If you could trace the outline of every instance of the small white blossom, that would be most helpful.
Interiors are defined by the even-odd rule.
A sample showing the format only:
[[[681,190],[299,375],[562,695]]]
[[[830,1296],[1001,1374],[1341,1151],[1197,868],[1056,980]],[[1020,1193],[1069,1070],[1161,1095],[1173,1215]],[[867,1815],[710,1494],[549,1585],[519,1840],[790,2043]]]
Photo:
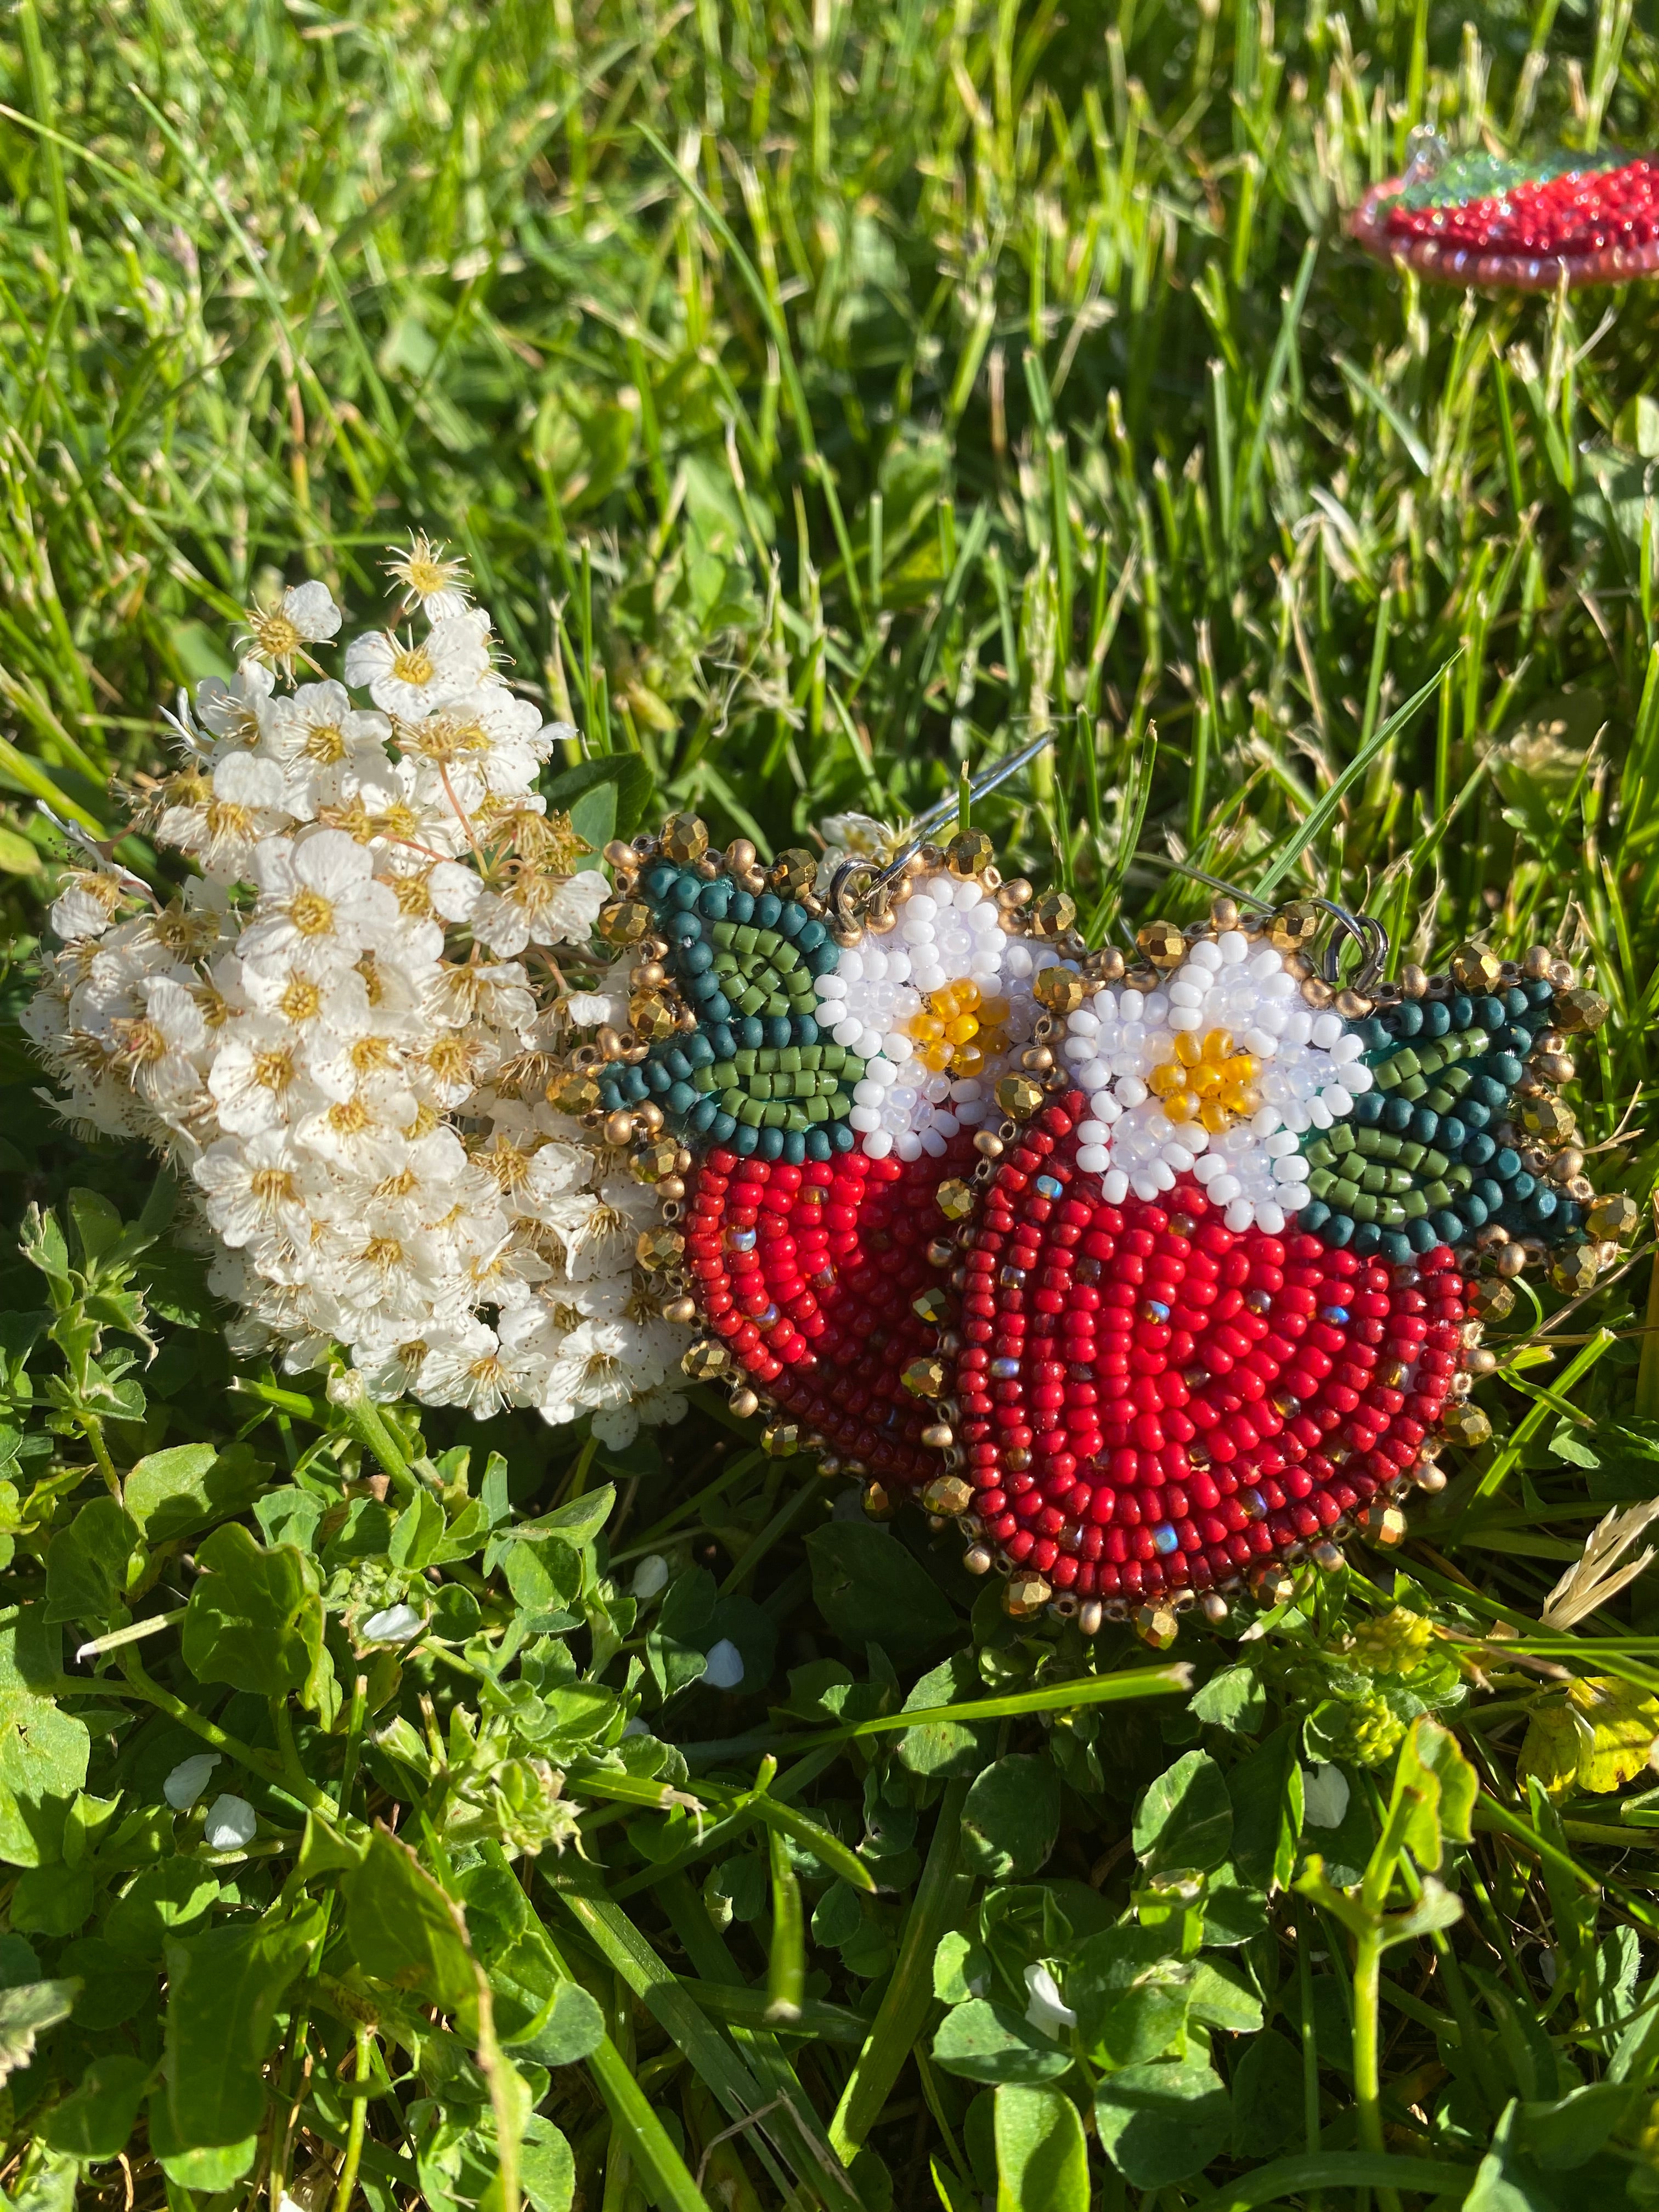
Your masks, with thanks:
[[[254,1836],[258,1825],[255,1809],[247,1801],[234,1794],[224,1793],[216,1797],[205,1816],[204,1836],[208,1846],[214,1850],[228,1851],[242,1849]]]
[[[362,1623],[362,1641],[398,1644],[409,1642],[420,1634],[424,1625],[422,1616],[406,1602],[400,1602],[371,1615]]]
[[[1339,1826],[1346,1814],[1352,1789],[1346,1774],[1336,1765],[1317,1765],[1304,1770],[1304,1819],[1310,1825],[1329,1828]]]
[[[743,1682],[745,1670],[742,1656],[735,1644],[730,1638],[720,1638],[708,1651],[703,1679],[710,1686],[723,1690],[735,1689]]]
[[[1025,2021],[1052,2039],[1058,2039],[1062,2029],[1076,2026],[1077,2014],[1065,2003],[1051,1969],[1044,1963],[1039,1962],[1026,1966],[1024,1978],[1029,2000]]]
[[[162,1789],[167,1802],[175,1810],[183,1811],[193,1805],[207,1786],[214,1769],[221,1762],[219,1753],[204,1751],[188,1757],[174,1766],[164,1779]]]

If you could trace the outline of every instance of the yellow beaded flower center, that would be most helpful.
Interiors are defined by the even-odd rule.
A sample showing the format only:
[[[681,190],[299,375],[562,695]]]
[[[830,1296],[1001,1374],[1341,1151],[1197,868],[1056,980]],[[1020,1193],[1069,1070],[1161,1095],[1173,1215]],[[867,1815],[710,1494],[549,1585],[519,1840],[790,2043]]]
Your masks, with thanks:
[[[1217,1028],[1200,1041],[1194,1032],[1178,1033],[1174,1042],[1174,1057],[1154,1068],[1147,1079],[1148,1089],[1158,1099],[1167,1120],[1178,1125],[1197,1122],[1213,1134],[1255,1113],[1263,1101],[1256,1085],[1262,1064],[1255,1055],[1237,1048],[1231,1031]]]
[[[926,995],[922,1010],[908,1021],[906,1030],[917,1047],[917,1058],[930,1073],[949,1072],[963,1078],[981,1074],[990,1059],[1007,1048],[1006,1027],[1011,1013],[1009,1001],[999,996],[983,997],[976,982],[964,978]]]

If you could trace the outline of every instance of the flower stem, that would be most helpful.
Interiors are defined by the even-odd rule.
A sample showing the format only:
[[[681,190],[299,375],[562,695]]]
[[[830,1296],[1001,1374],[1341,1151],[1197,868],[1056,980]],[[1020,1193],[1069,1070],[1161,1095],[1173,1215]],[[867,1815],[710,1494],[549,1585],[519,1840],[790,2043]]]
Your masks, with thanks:
[[[352,2099],[345,2151],[332,2206],[332,2212],[346,2212],[356,2186],[364,2139],[373,2029],[365,2023],[356,2029],[355,2084],[358,2092]]]

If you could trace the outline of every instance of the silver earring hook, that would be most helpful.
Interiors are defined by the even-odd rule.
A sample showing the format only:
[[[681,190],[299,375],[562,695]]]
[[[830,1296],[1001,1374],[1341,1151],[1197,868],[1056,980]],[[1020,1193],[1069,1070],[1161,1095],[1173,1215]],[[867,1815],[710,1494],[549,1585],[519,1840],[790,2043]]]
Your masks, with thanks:
[[[878,870],[868,858],[853,857],[838,866],[831,881],[829,902],[842,926],[851,926],[853,900],[864,907],[878,898],[899,877],[933,831],[949,820],[960,806],[960,795],[953,793],[912,820],[905,842],[890,860]],[[968,795],[971,805],[1015,775],[1053,742],[1054,731],[1048,729],[1017,752],[994,763],[968,782]]]
[[[1363,993],[1371,989],[1381,978],[1392,947],[1386,927],[1375,916],[1353,914],[1336,902],[1311,894],[1306,901],[1330,916],[1340,931],[1359,945],[1363,962],[1347,988]],[[1262,913],[1277,911],[1274,902],[1216,878],[1183,860],[1151,854],[1143,856],[1165,866],[1172,872],[1187,875]],[[1334,934],[1322,948],[1319,957],[1322,979],[1334,988],[1340,986],[1340,941]]]

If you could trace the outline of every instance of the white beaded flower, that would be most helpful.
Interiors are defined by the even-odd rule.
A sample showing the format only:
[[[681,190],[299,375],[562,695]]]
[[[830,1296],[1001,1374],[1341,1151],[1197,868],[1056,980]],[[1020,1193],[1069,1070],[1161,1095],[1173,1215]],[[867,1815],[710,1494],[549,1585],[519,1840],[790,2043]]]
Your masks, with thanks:
[[[1204,1186],[1235,1232],[1255,1225],[1276,1235],[1309,1200],[1303,1135],[1346,1116],[1373,1078],[1360,1059],[1363,1043],[1334,1012],[1309,1007],[1278,951],[1229,930],[1191,946],[1184,965],[1151,993],[1131,988],[1105,988],[1069,1016],[1062,1052],[1089,1101],[1090,1117],[1079,1125],[1079,1165],[1102,1176],[1104,1197],[1114,1205],[1131,1192],[1149,1201],[1187,1173]]]
[[[993,1086],[1018,1047],[1030,1040],[1036,1017],[1030,978],[1058,956],[1005,931],[995,902],[979,882],[941,873],[919,879],[884,934],[868,930],[816,984],[822,1024],[866,1063],[848,1118],[868,1157],[939,1157],[962,1127],[977,1127],[991,1114]]]

